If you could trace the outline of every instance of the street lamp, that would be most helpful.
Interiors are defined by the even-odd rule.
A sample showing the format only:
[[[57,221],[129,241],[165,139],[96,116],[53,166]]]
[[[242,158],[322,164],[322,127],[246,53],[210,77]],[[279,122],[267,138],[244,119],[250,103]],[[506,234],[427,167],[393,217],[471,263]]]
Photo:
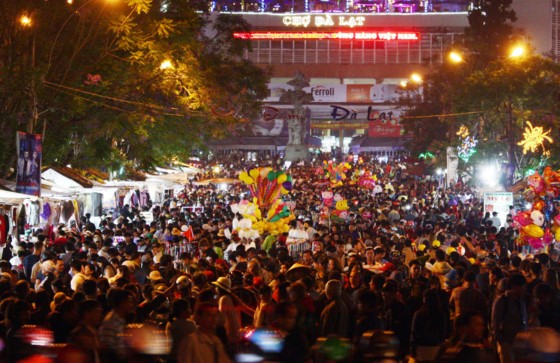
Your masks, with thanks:
[[[411,73],[410,80],[413,82],[417,84],[421,84],[423,81],[422,77],[421,75],[417,73],[413,73],[412,75]]]
[[[520,58],[524,55],[526,51],[526,47],[524,45],[520,44],[516,45],[511,49],[510,55],[509,53],[509,58],[513,58],[516,59]]]
[[[162,70],[172,69],[173,67],[173,66],[172,62],[168,59],[165,60],[161,62],[159,69],[160,68]]]
[[[29,133],[33,133],[34,126],[36,125],[38,118],[38,110],[37,106],[38,104],[36,91],[35,84],[35,79],[33,75],[31,79],[30,90],[30,108],[32,116],[28,120],[26,124],[26,131]],[[23,28],[27,28],[29,33],[30,39],[30,62],[29,66],[33,71],[35,68],[35,36],[33,26],[32,28],[33,22],[31,16],[27,14],[23,14],[19,19],[19,22]]]
[[[453,63],[460,63],[464,62],[464,60],[461,54],[457,52],[453,51],[451,51],[448,56],[450,61]]]
[[[32,21],[30,17],[26,15],[22,15],[20,18],[20,24],[25,27],[30,27],[32,23]]]

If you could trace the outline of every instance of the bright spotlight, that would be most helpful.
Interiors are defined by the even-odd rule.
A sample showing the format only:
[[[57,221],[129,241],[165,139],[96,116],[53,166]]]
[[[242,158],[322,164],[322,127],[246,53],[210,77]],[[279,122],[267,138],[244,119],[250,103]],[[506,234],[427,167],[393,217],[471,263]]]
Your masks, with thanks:
[[[479,175],[478,173],[479,178],[483,184],[489,187],[494,187],[498,186],[500,177],[500,173],[498,167],[495,165],[490,164],[486,164],[479,167]]]

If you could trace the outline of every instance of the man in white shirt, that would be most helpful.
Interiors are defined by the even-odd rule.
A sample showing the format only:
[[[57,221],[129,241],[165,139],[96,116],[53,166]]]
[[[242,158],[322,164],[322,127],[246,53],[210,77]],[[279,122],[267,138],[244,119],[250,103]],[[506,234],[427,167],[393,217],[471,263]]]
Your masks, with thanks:
[[[237,247],[241,244],[241,240],[237,233],[237,231],[233,231],[232,234],[230,244],[229,244],[224,252],[224,258],[229,261],[231,254],[236,252]]]
[[[491,219],[493,227],[496,227],[498,230],[501,226],[501,221],[498,216],[498,214],[497,212],[493,212],[492,214],[492,218]]]
[[[70,284],[71,285],[71,289],[75,292],[82,291],[82,286],[84,282],[84,281],[88,279],[86,275],[83,273],[84,267],[81,261],[80,261],[75,260],[70,263],[72,278]]]

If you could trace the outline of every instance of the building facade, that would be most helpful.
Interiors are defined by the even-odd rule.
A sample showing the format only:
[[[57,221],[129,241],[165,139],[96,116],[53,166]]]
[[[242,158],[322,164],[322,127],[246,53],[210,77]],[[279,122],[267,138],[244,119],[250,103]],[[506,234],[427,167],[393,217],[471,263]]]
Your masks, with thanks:
[[[256,10],[255,12],[238,12],[251,26],[251,31],[235,33],[234,38],[251,40],[251,49],[243,56],[258,65],[272,68],[273,74],[261,118],[254,122],[253,135],[244,135],[244,144],[233,139],[220,141],[219,150],[224,153],[229,149],[281,151],[284,146],[277,143],[287,138],[286,124],[292,106],[283,99],[283,95],[290,87],[287,83],[298,70],[311,80],[308,90],[313,96],[313,101],[307,105],[309,141],[316,147],[320,139],[320,150],[337,152],[348,151],[377,153],[381,156],[390,156],[402,148],[407,139],[400,125],[401,111],[394,106],[404,86],[414,72],[421,76],[431,64],[445,61],[446,53],[468,26],[468,11],[473,5],[471,1],[458,0],[398,1],[373,0],[365,1],[310,1],[252,2],[216,4],[216,9],[235,11],[240,8]],[[560,0],[513,0],[518,19],[516,26],[524,29],[525,35],[539,53],[549,54],[558,61],[560,42],[558,30],[560,26],[559,8]],[[259,138],[264,142],[276,137],[275,147],[264,147]]]

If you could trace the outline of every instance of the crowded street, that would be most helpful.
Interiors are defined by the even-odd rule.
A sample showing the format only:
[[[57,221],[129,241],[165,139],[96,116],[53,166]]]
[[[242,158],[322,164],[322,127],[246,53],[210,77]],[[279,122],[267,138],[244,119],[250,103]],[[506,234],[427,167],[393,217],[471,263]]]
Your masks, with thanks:
[[[0,363],[560,363],[560,0],[41,0],[0,0]]]
[[[405,159],[380,162],[373,158],[349,157],[348,161],[300,163],[283,172],[251,162],[247,172],[240,171],[241,164],[221,159],[201,169],[176,195],[159,204],[134,201],[114,210],[105,210],[98,225],[91,222],[88,215],[66,224],[41,215],[45,227],[24,225],[25,233],[19,243],[11,235],[3,248],[0,279],[3,355],[8,362],[36,361],[38,355],[56,362],[131,362],[135,360],[178,362],[236,361],[321,362],[331,361],[382,362],[499,362],[515,356],[516,361],[557,362],[560,323],[559,252],[552,243],[535,248],[520,241],[519,222],[524,206],[511,205],[507,215],[485,214],[480,196],[466,182],[443,188],[429,175],[409,175],[414,163]],[[265,208],[258,180],[271,184],[271,172],[284,186],[268,202],[288,213],[260,217],[251,204]],[[228,185],[196,183],[211,174],[221,160],[221,174],[236,178]],[[551,219],[559,213],[556,201]]]

